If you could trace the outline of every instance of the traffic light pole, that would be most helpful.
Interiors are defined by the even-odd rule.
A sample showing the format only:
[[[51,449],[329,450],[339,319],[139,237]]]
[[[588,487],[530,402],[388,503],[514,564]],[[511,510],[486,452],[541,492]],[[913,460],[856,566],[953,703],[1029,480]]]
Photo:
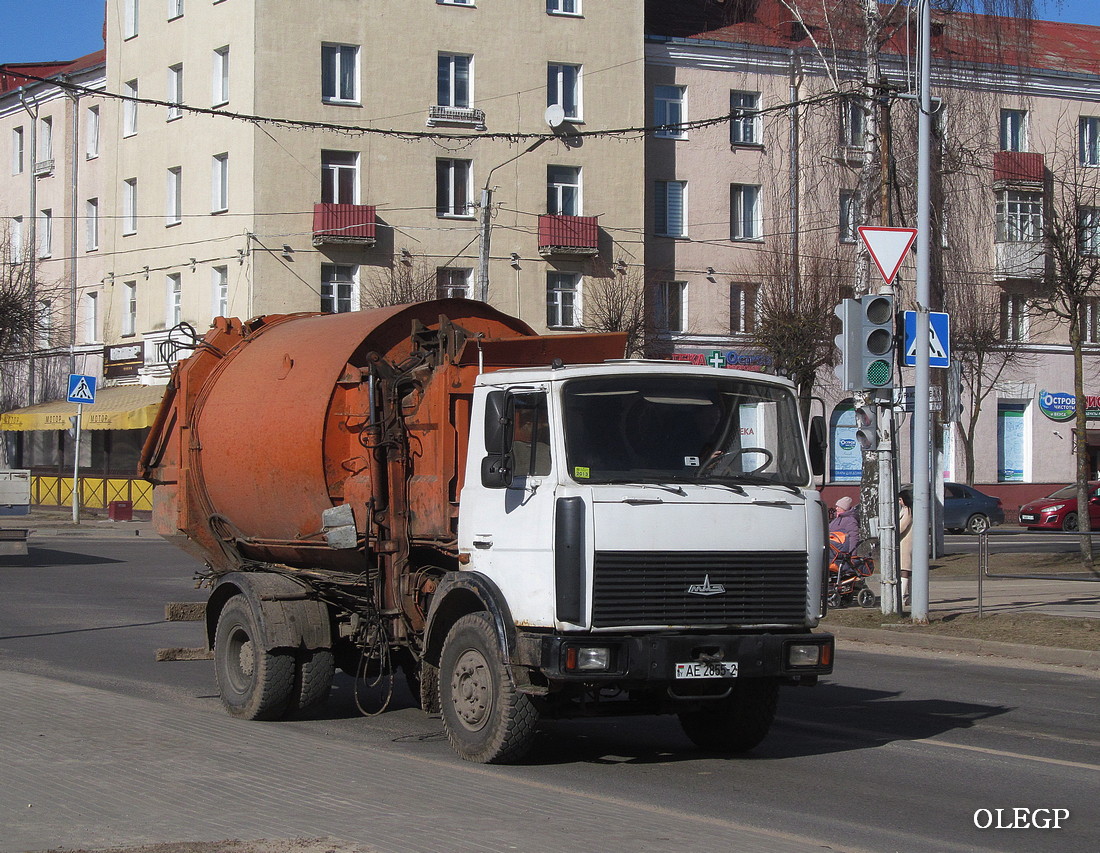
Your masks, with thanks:
[[[895,423],[892,400],[888,400],[882,405],[880,414],[881,436],[878,455],[878,531],[879,543],[878,566],[880,577],[880,611],[885,615],[899,613],[898,577],[896,556],[897,552],[896,504],[897,486],[895,479],[895,453],[894,430]]]

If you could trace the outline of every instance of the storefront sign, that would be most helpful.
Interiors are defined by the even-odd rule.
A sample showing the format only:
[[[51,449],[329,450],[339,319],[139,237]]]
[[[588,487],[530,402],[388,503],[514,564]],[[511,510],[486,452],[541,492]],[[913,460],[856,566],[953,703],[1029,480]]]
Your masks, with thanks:
[[[104,347],[104,378],[115,378],[127,376],[136,376],[145,363],[144,342],[128,344],[112,345]]]
[[[684,361],[699,366],[757,371],[772,367],[773,360],[770,354],[755,352],[742,352],[734,350],[711,350],[704,352],[677,352],[670,355],[670,360]]]
[[[1074,394],[1062,392],[1053,392],[1044,390],[1039,392],[1038,399],[1040,411],[1051,420],[1062,422],[1074,419],[1076,412],[1076,398]],[[1085,396],[1086,419],[1100,419],[1100,395]]]

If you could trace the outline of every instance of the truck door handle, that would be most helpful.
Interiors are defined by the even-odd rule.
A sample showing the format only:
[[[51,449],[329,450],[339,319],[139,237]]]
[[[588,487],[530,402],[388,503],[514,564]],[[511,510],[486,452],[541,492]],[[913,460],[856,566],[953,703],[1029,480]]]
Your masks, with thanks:
[[[488,549],[492,547],[493,543],[491,536],[483,536],[479,538],[476,536],[473,540],[473,546],[478,549]]]

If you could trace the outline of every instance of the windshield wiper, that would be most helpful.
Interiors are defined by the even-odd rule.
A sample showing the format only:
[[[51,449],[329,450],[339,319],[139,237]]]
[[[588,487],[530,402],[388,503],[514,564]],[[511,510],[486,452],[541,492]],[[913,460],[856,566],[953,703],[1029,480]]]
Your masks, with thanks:
[[[801,496],[802,492],[798,488],[788,484],[777,482],[769,478],[757,475],[747,474],[728,476],[728,479],[733,481],[736,484],[742,483],[754,485],[771,486],[784,489],[790,491],[793,495]]]
[[[649,483],[620,480],[608,480],[607,484],[631,486],[636,487],[657,489],[667,491],[682,496],[686,496],[686,491],[680,486],[676,486],[660,483]]]

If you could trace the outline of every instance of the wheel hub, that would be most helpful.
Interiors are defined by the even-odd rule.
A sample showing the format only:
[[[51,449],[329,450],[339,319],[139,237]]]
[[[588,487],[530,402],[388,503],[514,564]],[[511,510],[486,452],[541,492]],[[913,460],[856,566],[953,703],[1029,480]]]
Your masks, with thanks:
[[[451,698],[458,718],[466,728],[475,731],[484,726],[490,714],[492,699],[492,683],[486,659],[478,652],[472,649],[464,652],[457,661],[451,679]]]

